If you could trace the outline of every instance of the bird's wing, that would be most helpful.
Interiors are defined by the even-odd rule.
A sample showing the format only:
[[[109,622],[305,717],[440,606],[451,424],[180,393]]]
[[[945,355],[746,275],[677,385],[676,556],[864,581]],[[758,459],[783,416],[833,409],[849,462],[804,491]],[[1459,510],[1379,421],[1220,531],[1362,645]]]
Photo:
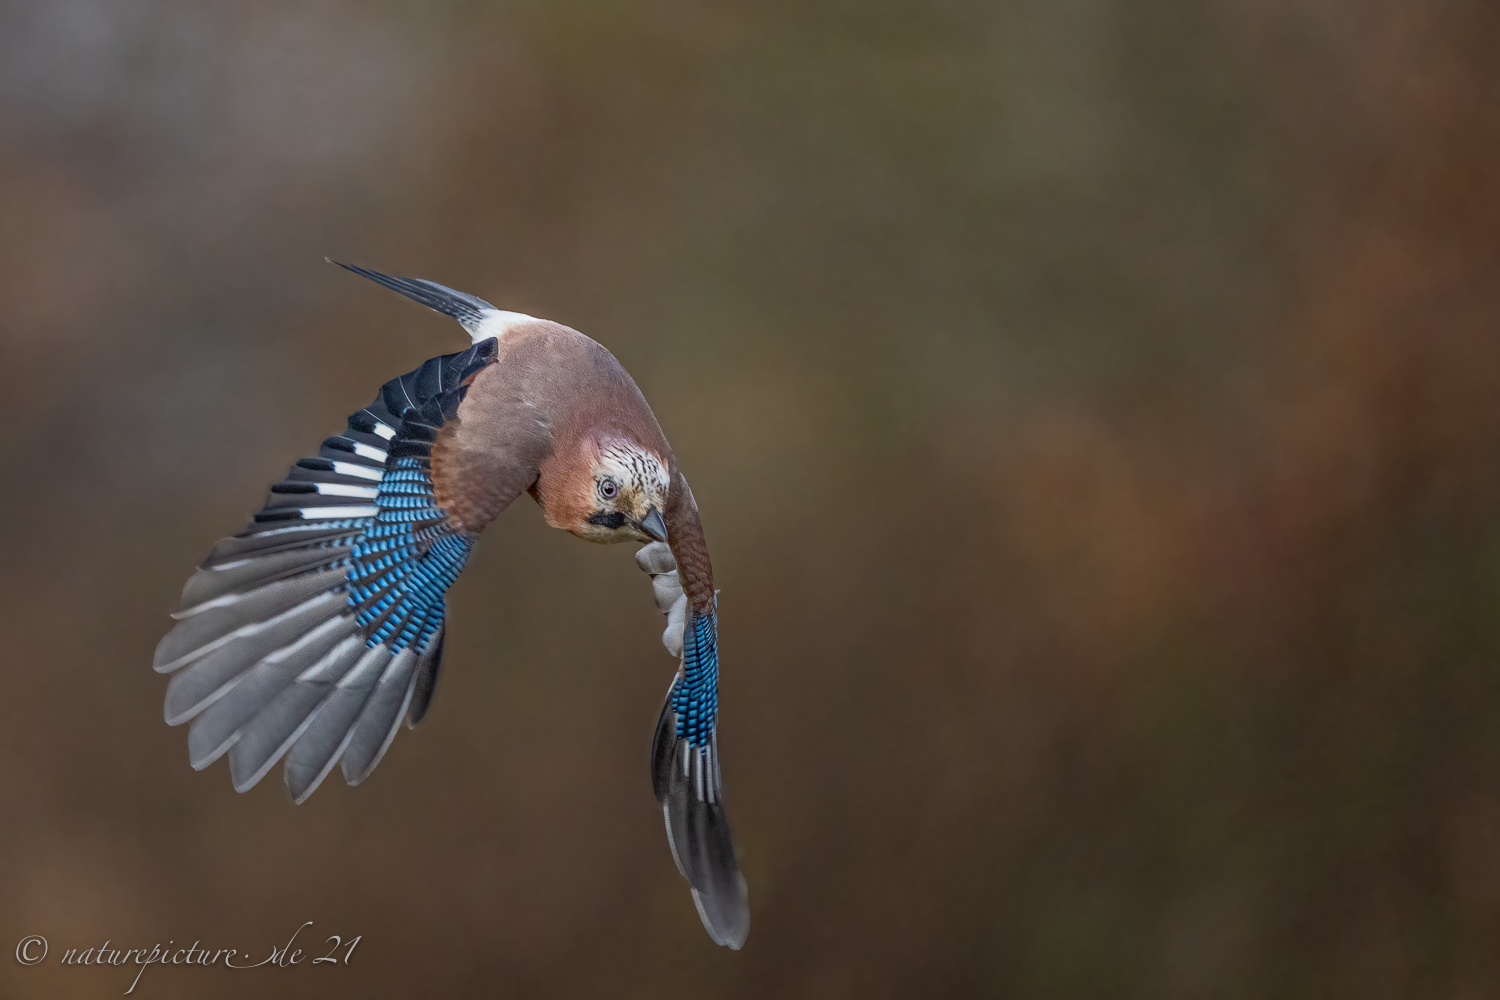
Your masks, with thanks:
[[[497,342],[489,338],[462,352],[431,359],[415,371],[386,383],[373,403],[353,415],[344,434],[326,440],[317,457],[299,460],[244,531],[218,543],[184,589],[177,624],[156,648],[155,669],[171,675],[164,715],[171,726],[194,720],[189,736],[190,762],[199,770],[228,752],[232,779],[239,792],[256,784],[284,755],[287,785],[297,803],[307,798],[338,762],[348,783],[358,784],[375,768],[405,715],[412,726],[421,718],[431,698],[443,648],[446,591],[465,564],[477,536],[451,520],[435,500],[431,450],[440,428],[454,417],[471,378],[496,359]]]
[[[696,507],[685,480],[676,473],[667,503],[668,544],[650,543],[637,554],[641,568],[652,575],[657,605],[669,619],[662,643],[681,660],[657,724],[652,754],[653,790],[662,806],[669,844],[680,872],[689,880],[702,923],[715,942],[738,950],[749,932],[748,888],[739,867],[724,807],[718,745],[718,660],[716,603],[711,570]]]

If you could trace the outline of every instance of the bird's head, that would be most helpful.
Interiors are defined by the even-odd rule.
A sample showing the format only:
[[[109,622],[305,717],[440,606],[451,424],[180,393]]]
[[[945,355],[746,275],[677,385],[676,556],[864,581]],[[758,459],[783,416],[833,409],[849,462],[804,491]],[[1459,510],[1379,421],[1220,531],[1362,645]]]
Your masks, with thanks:
[[[668,540],[664,516],[670,476],[661,458],[649,449],[623,437],[592,438],[584,447],[591,471],[586,480],[577,479],[570,507],[579,514],[577,523],[565,526],[574,534],[589,541],[608,543],[632,540],[642,542]]]

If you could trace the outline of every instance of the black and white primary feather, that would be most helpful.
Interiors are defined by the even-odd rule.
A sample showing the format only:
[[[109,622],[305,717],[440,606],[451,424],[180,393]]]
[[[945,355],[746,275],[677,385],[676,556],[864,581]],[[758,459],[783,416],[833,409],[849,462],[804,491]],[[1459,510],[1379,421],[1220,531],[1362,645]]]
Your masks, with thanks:
[[[190,722],[190,763],[201,770],[227,752],[236,790],[255,785],[284,755],[286,785],[300,804],[339,762],[350,784],[360,783],[378,763],[405,714],[415,726],[431,697],[443,649],[444,592],[463,567],[475,540],[436,507],[429,460],[438,429],[454,417],[468,378],[495,359],[493,338],[458,353],[432,359],[414,372],[388,382],[375,401],[352,416],[343,435],[326,439],[317,457],[298,461],[242,533],[219,542],[184,589],[177,625],[158,645],[155,668],[173,675],[166,696],[165,717],[170,726]]]

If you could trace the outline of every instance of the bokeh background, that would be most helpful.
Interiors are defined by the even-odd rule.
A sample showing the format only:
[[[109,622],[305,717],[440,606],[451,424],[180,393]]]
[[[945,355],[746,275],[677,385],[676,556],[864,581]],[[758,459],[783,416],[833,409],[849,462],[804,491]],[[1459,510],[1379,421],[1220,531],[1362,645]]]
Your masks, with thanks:
[[[136,970],[58,967],[64,949],[191,942],[263,954],[309,919],[303,939],[363,935],[348,968],[147,969],[135,996],[1475,998],[1500,995],[1500,62],[1500,10],[1489,0],[806,0],[742,4],[600,0],[197,4],[174,0],[27,0],[0,5],[0,331],[5,389],[0,737],[0,995],[19,998],[119,996]],[[198,774],[160,712],[166,681],[149,667],[182,583],[216,538],[238,529],[280,475],[393,376],[466,343],[457,326],[322,262],[325,255],[434,279],[583,330],[615,351],[650,399],[701,502],[722,595],[724,776],[755,918],[743,953],[711,946],[668,855],[645,759],[671,669],[647,587],[626,547],[598,549],[546,528],[527,497],[490,529],[451,599],[445,673],[431,713],[357,790],[332,779],[304,806],[291,805],[278,775],[237,796],[222,762]],[[42,966],[21,967],[7,951],[34,932],[54,949]]]

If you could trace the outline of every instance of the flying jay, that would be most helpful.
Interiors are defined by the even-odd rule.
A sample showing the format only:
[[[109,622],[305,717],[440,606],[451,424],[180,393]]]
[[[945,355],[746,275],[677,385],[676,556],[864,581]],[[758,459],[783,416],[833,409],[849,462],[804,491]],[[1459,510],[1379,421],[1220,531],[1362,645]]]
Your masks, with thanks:
[[[430,707],[443,650],[446,592],[465,565],[480,531],[525,491],[539,503],[547,523],[591,542],[644,542],[636,557],[668,622],[662,643],[680,660],[657,724],[651,758],[652,785],[663,809],[669,845],[709,935],[716,943],[739,949],[749,930],[748,898],[723,807],[718,748],[716,591],[695,499],[651,410],[629,374],[603,346],[564,325],[509,311],[434,282],[339,265],[458,320],[474,341],[467,350],[435,358],[384,385],[372,403],[352,415],[343,434],[326,439],[317,456],[297,461],[244,530],[218,542],[184,588],[177,623],[156,648],[155,670],[171,675],[164,706],[168,725],[189,723],[189,762],[200,770],[227,753],[234,787],[245,792],[284,757],[285,782],[295,802],[302,803],[338,763],[351,786],[370,776],[404,720],[414,727]]]

